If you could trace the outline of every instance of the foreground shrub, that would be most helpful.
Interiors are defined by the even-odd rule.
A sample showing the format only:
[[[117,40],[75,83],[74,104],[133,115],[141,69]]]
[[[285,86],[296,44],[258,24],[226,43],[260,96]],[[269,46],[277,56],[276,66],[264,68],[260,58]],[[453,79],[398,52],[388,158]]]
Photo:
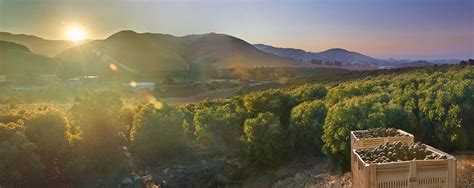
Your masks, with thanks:
[[[82,174],[89,179],[104,179],[108,181],[115,181],[120,178],[125,174],[128,173],[129,167],[123,147],[125,140],[120,133],[123,125],[118,120],[122,103],[119,95],[113,92],[101,92],[97,93],[90,93],[76,98],[71,110],[73,117],[73,124],[79,131],[74,135],[72,140],[73,148],[72,154],[75,165],[68,166],[76,166],[83,170]],[[69,171],[78,172],[76,169]]]
[[[355,130],[365,129],[379,127],[385,127],[386,123],[386,119],[385,115],[382,111],[383,109],[383,105],[387,100],[385,95],[370,95],[370,96],[355,98],[340,102],[330,108],[326,117],[324,127],[324,132],[322,138],[324,143],[323,152],[339,167],[346,170],[349,169],[350,163],[350,131]]]
[[[244,124],[244,136],[247,148],[246,154],[248,159],[250,162],[260,166],[277,166],[280,162],[284,156],[285,149],[290,149],[285,147],[286,143],[285,136],[283,129],[277,116],[276,116],[271,113],[267,112],[265,113],[261,113],[255,118],[247,119]]]
[[[270,112],[275,115],[279,118],[282,125],[286,126],[289,124],[289,120],[292,107],[297,103],[289,94],[284,93],[280,90],[268,90],[266,91],[259,92],[246,95],[243,99],[243,104],[254,117],[259,113]]]
[[[292,109],[289,129],[293,143],[295,148],[301,151],[307,152],[308,151],[320,151],[322,146],[322,142],[321,138],[323,131],[323,127],[326,116],[327,110],[324,103],[319,100],[304,102],[297,106]]]
[[[231,149],[236,149],[239,142],[239,139],[242,133],[242,121],[243,123],[242,114],[236,112],[232,105],[226,104],[227,105],[216,107],[204,108],[196,111],[194,116],[195,134],[197,138],[201,143],[206,144],[210,144],[208,147],[215,152],[222,153],[228,152],[230,148]]]
[[[58,180],[57,178],[62,176],[62,173],[68,160],[69,150],[67,123],[62,113],[51,111],[45,111],[33,115],[25,121],[26,128],[25,133],[28,139],[36,145],[38,149],[38,153],[45,166],[45,171],[46,179],[50,181]]]
[[[6,124],[0,123],[0,186],[19,187],[29,185],[34,185],[41,182],[43,175],[44,165],[39,157],[36,153],[36,146],[28,140],[24,134],[24,127],[15,123],[10,123]]]
[[[134,121],[131,133],[131,140],[130,151],[136,165],[142,168],[149,166],[156,166],[163,162],[175,159],[180,157],[186,148],[186,137],[182,125],[184,120],[183,114],[172,108],[167,106],[164,106],[159,109],[152,105],[147,105],[140,110],[134,117]]]
[[[318,99],[321,99],[325,97],[328,91],[327,90],[324,86],[320,85],[313,84],[313,85],[306,84],[290,91],[289,94],[299,103],[306,101],[310,101]]]

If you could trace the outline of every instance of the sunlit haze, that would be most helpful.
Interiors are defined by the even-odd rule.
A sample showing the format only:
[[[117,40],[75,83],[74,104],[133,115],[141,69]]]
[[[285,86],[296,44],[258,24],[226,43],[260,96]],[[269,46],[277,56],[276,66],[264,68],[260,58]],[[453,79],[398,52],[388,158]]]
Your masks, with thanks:
[[[0,0],[0,187],[116,187],[120,188],[179,187],[274,187],[283,188],[306,187],[342,187],[346,188],[403,187],[474,187],[474,0]]]
[[[63,28],[71,24],[80,24],[88,29],[86,38],[103,39],[120,30],[128,29],[140,32],[150,32],[177,35],[198,34],[212,32],[229,34],[253,43],[262,43],[282,47],[300,48],[309,51],[321,51],[331,48],[343,48],[378,57],[449,58],[473,58],[474,40],[473,0],[402,0],[392,1],[370,0],[299,0],[295,1],[279,0],[260,0],[256,1],[240,0],[233,1],[227,0],[181,0],[177,1],[165,0],[152,1],[148,0],[93,1],[51,0],[0,0],[0,31],[30,34],[50,39],[60,39],[71,40],[70,36],[64,38]]]
[[[77,27],[73,27],[71,28],[67,31],[68,37],[68,39],[75,42],[83,40],[85,38],[85,34],[83,30],[81,28]]]

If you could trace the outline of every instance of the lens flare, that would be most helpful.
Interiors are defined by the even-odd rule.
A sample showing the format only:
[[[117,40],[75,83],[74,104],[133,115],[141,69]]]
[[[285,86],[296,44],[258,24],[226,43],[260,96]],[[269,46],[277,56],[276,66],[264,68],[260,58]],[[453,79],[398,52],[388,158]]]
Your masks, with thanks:
[[[135,88],[137,85],[137,83],[136,82],[132,80],[133,81],[129,81],[131,82],[129,83],[131,87]]]
[[[74,42],[80,41],[84,39],[85,38],[85,34],[83,30],[82,29],[77,27],[73,27],[68,30],[68,36],[69,40],[73,41]]]
[[[111,63],[110,65],[109,63],[109,68],[113,71],[117,71],[118,68],[117,67],[115,64]]]
[[[153,105],[155,105],[153,106],[157,109],[160,109],[164,106],[163,105],[160,101],[156,100],[156,98],[151,96],[149,97],[148,98],[148,102]]]

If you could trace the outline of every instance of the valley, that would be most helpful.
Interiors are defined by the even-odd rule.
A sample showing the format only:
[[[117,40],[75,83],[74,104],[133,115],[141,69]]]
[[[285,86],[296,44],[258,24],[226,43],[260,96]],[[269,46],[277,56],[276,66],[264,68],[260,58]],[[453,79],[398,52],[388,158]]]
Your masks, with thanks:
[[[474,0],[398,0],[394,1],[364,0],[121,0],[0,0],[0,188],[58,187],[115,188],[356,188],[474,188]]]

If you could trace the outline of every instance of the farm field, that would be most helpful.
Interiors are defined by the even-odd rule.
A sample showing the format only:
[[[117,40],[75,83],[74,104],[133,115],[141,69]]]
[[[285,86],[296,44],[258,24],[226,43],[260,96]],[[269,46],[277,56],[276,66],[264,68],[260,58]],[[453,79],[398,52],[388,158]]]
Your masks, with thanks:
[[[189,0],[0,0],[0,188],[54,188],[58,187],[113,188],[407,188],[474,188],[474,0],[464,0]]]
[[[349,133],[353,130],[390,127],[404,130],[414,135],[417,140],[458,156],[458,186],[470,185],[472,181],[472,141],[473,126],[469,115],[472,111],[473,71],[472,66],[441,66],[437,67],[387,71],[375,73],[360,72],[348,79],[302,84],[280,84],[272,87],[243,92],[242,87],[216,90],[193,97],[166,101],[154,96],[153,92],[141,92],[137,93],[111,90],[97,91],[84,90],[76,93],[56,93],[55,98],[50,97],[51,93],[10,92],[1,96],[0,126],[10,145],[29,144],[31,148],[22,150],[28,155],[11,152],[5,156],[14,157],[19,161],[32,160],[27,171],[15,169],[17,173],[37,178],[36,182],[15,181],[10,174],[1,177],[14,185],[68,185],[76,175],[81,175],[86,181],[80,184],[87,186],[102,185],[110,186],[135,177],[150,179],[145,183],[172,186],[180,186],[196,184],[216,185],[293,187],[348,186],[352,183],[350,174]],[[358,136],[376,137],[387,135],[402,135],[391,129],[375,129],[373,133]],[[61,150],[55,150],[53,158],[47,158],[51,145],[61,146]],[[444,157],[427,154],[416,158],[439,159]],[[106,168],[104,174],[90,174],[86,172]],[[389,154],[382,161],[398,160]],[[55,139],[49,139],[49,131],[54,131]],[[95,155],[94,160],[82,156]],[[111,152],[115,153],[113,161],[109,157]],[[363,156],[372,159],[367,151]],[[12,135],[21,135],[16,141]],[[97,182],[104,177],[109,178],[105,181]],[[412,152],[426,152],[418,149]],[[401,147],[396,143],[391,147]],[[132,180],[134,184],[142,181]],[[43,177],[50,180],[41,181]]]

